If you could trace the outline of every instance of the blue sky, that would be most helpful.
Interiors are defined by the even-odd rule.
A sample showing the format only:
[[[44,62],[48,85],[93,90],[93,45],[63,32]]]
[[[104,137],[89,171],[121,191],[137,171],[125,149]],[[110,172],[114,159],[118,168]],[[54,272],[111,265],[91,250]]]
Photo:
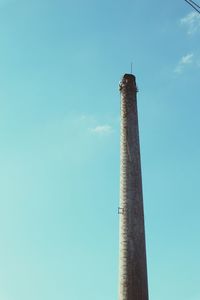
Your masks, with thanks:
[[[119,80],[124,73],[130,72],[131,61],[139,88],[138,99],[144,198],[150,300],[200,300],[200,258],[200,223],[199,219],[200,205],[199,175],[200,165],[200,143],[199,139],[200,125],[199,79],[200,71],[200,17],[183,1],[173,1],[106,0],[98,1],[84,0],[0,0],[0,183],[0,300],[7,300],[103,300],[117,300],[118,282],[118,219],[117,210],[119,199],[119,111],[120,99],[118,89]]]

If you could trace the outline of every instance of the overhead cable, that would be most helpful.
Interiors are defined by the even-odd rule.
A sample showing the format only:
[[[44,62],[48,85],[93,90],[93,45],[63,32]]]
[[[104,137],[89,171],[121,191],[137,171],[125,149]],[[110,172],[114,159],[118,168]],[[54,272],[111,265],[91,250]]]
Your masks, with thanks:
[[[198,4],[191,0],[185,0],[185,2],[186,2],[191,6],[200,14],[200,6]]]

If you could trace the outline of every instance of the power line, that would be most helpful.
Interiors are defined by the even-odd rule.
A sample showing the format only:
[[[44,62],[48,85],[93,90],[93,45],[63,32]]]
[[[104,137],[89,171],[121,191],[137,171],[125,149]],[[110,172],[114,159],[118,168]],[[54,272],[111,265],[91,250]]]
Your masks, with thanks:
[[[185,0],[185,2],[186,2],[191,6],[200,14],[200,6],[198,4],[191,0]]]
[[[192,0],[189,0],[190,2],[194,4],[194,5],[200,9],[200,6]]]
[[[191,6],[199,13],[200,13],[200,9],[199,11],[200,7],[200,6],[195,3],[194,1],[190,0],[185,0],[185,2],[186,2]],[[199,9],[198,10],[198,8],[199,8]]]

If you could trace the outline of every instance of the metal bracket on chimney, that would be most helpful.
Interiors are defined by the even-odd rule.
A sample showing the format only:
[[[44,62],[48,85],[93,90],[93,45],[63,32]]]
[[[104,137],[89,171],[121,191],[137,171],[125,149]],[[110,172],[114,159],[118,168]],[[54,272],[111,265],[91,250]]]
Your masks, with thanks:
[[[124,208],[118,207],[118,214],[124,214]]]

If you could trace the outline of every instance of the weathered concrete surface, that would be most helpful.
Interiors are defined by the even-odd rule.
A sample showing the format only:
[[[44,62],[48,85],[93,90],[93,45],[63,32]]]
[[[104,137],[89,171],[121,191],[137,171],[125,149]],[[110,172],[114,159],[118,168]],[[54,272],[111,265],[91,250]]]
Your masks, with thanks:
[[[120,278],[119,295],[119,300],[148,300],[148,288],[147,277],[146,254],[143,205],[142,186],[139,139],[137,103],[137,89],[134,75],[125,73],[120,84],[121,100],[121,143],[120,166],[120,206],[119,210],[120,222],[120,270],[119,274]]]

